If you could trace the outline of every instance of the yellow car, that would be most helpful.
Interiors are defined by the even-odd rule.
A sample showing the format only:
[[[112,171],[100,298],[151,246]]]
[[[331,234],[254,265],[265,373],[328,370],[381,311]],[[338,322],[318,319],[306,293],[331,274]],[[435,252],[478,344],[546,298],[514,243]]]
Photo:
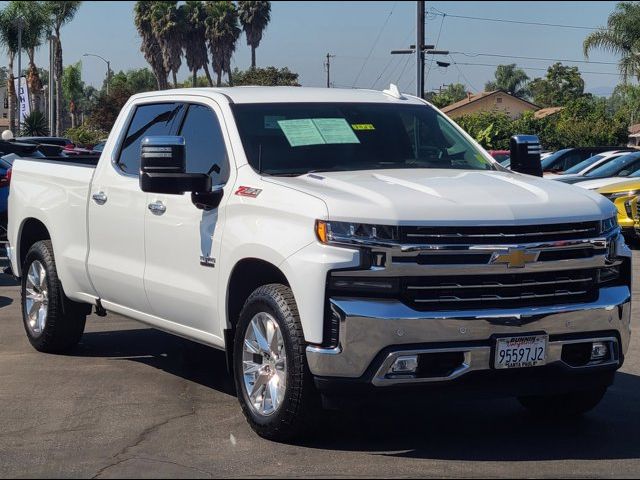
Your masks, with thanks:
[[[640,222],[637,211],[637,200],[640,193],[640,178],[630,180],[603,187],[596,191],[610,200],[616,205],[618,212],[618,222],[624,234],[634,234],[636,225],[640,228]]]

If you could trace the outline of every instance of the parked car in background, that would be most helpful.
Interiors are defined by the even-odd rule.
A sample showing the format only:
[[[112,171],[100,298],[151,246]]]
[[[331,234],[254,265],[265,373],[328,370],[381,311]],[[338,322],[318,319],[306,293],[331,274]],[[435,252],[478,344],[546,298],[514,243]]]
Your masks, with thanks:
[[[17,137],[15,140],[19,142],[56,145],[63,147],[75,147],[75,145],[69,138],[61,137],[34,136],[33,136],[29,137]]]
[[[568,178],[581,176],[621,156],[629,153],[629,151],[623,150],[616,150],[601,153],[590,157],[574,166],[562,173],[552,173],[550,172],[544,173],[544,178],[554,179],[562,177],[563,178]]]
[[[102,140],[102,141],[95,145],[92,149],[93,152],[96,152],[101,153],[104,149],[106,142],[106,140]]]
[[[497,161],[502,164],[503,161],[509,160],[511,154],[510,150],[489,150],[488,153]]]
[[[596,191],[610,200],[616,205],[618,212],[618,221],[623,233],[628,236],[634,234],[634,214],[637,210],[636,206],[637,198],[640,193],[640,177],[627,180],[618,183],[597,189]]]
[[[557,173],[561,173],[567,170],[592,156],[603,152],[617,150],[624,150],[626,149],[614,146],[605,146],[603,147],[590,147],[570,148],[559,150],[548,156],[542,160],[542,166],[543,172]]]
[[[572,184],[576,184],[584,188],[593,189],[598,188],[621,181],[630,176],[640,169],[640,152],[633,152],[619,157],[581,176],[562,178],[557,178],[556,181]],[[587,182],[594,181],[590,183]]]

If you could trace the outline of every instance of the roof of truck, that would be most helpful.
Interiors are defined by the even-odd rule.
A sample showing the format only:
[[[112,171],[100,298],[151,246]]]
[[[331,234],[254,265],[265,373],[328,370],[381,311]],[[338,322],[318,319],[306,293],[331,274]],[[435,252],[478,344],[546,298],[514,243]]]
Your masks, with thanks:
[[[241,87],[213,88],[194,88],[165,90],[161,93],[169,95],[173,94],[178,95],[191,94],[207,96],[213,94],[223,94],[232,102],[237,104],[248,103],[325,102],[382,103],[399,103],[418,104],[422,103],[418,98],[404,94],[399,98],[390,93],[375,90],[299,87],[277,87],[243,86]],[[143,97],[147,95],[156,95],[160,92],[150,92],[146,94],[140,94],[135,97]]]

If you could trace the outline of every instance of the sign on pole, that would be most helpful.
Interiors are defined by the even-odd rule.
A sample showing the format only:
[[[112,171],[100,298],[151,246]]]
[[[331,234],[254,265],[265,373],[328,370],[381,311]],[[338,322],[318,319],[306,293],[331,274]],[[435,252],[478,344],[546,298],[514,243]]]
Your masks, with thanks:
[[[26,117],[30,115],[30,111],[29,94],[27,82],[25,77],[22,77],[14,79],[15,87],[16,91],[18,95],[19,103],[18,107],[19,109],[19,125],[21,126],[24,122]]]

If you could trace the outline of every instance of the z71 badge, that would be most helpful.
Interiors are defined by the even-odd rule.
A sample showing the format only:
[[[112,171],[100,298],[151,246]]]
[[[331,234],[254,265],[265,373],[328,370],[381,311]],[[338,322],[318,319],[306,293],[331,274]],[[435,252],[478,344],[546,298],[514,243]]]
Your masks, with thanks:
[[[262,191],[262,189],[244,186],[240,186],[236,192],[235,191],[235,195],[247,197],[256,198]]]

